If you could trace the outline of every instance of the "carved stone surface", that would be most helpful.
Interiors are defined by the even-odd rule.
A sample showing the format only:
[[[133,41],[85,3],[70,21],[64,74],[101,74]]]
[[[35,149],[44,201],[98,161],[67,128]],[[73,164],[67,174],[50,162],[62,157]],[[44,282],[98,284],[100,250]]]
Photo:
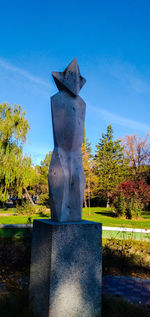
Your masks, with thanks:
[[[83,170],[81,146],[83,141],[84,130],[85,112],[86,105],[82,99],[78,96],[78,92],[85,83],[85,79],[80,74],[76,58],[74,59],[65,70],[64,72],[52,72],[55,81],[57,86],[60,91],[51,98],[51,104],[54,140],[54,150],[53,152],[49,170],[49,189],[51,213],[52,221],[61,222],[65,222],[80,221],[82,216],[83,199],[84,193],[85,179]]]
[[[33,230],[31,267],[30,280],[30,301],[35,317],[79,317],[83,316],[88,317],[101,317],[101,300],[102,274],[102,246],[101,242],[102,232],[102,228],[101,224],[87,221],[83,221],[76,223],[59,223],[48,220],[35,220]]]

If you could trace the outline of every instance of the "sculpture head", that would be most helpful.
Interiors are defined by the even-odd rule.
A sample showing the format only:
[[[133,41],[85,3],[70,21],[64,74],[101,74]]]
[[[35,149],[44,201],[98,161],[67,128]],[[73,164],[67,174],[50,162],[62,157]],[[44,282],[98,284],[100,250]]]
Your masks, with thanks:
[[[78,65],[77,60],[75,57],[73,60],[67,67],[64,71],[65,72],[52,72],[52,75],[59,90],[66,90],[71,94],[75,96],[77,96],[81,88],[82,88],[86,81],[80,74],[79,68]]]

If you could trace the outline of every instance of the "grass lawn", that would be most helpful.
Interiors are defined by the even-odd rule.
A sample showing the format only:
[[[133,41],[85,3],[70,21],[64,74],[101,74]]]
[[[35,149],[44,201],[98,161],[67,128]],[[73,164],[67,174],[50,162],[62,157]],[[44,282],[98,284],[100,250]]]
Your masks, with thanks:
[[[16,212],[16,208],[10,208],[4,209],[0,208],[0,215],[11,214],[15,214]]]
[[[92,213],[89,216],[89,209],[87,208],[83,208],[83,219],[97,222],[101,222],[103,226],[119,227],[140,228],[147,229],[145,228],[150,229],[150,212],[143,212],[141,218],[134,220],[132,220],[114,217],[114,215],[111,209],[112,208],[96,207],[92,207],[90,212]],[[24,224],[28,223],[28,221],[29,215],[25,216],[15,215],[9,215],[8,214],[14,212],[15,214],[15,209],[11,208],[4,211],[4,210],[0,209],[0,224]],[[49,213],[47,213],[46,216],[42,216],[37,214],[35,215],[30,216],[32,223],[34,219],[46,218],[44,217],[49,218]],[[7,215],[6,217],[5,214],[7,214]]]
[[[34,219],[41,219],[46,218],[44,217],[42,217],[37,214],[35,215],[31,216],[27,215],[29,216],[15,216],[17,215],[13,216],[12,215],[10,216],[4,216],[0,217],[0,224],[25,224],[29,223],[29,217],[32,223]],[[47,219],[48,217],[48,216],[46,217]]]
[[[89,215],[89,208],[83,208],[83,219],[92,221],[97,222],[101,222],[103,226],[120,227],[138,228],[145,229],[150,229],[150,212],[143,212],[142,218],[135,220],[131,220],[114,217],[114,215],[111,208],[93,207],[91,210],[91,215]],[[10,210],[12,213],[12,208],[6,210],[1,209],[0,218],[0,224],[23,224],[32,223],[34,219],[50,218],[50,212],[47,212],[45,215],[37,214],[29,216],[30,215],[16,215],[15,210],[13,208],[14,214],[10,214]],[[136,240],[150,240],[150,233],[146,234],[147,233],[137,233],[109,231],[103,231],[103,238],[129,239]],[[0,237],[21,237],[25,234],[25,229],[12,229],[0,228]]]
[[[83,219],[99,222],[101,222],[103,226],[120,227],[137,228],[141,228],[145,229],[145,228],[149,229],[150,227],[150,212],[143,212],[142,216],[141,218],[136,220],[124,219],[116,217],[114,217],[114,215],[111,209],[112,208],[96,207],[92,207],[91,210],[91,214],[89,217],[89,209],[87,208],[83,208]]]

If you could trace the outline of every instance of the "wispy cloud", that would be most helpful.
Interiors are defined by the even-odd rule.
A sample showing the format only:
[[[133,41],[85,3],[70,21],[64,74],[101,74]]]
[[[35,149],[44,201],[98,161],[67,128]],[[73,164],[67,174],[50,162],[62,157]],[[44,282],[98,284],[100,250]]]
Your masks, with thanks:
[[[126,127],[131,129],[135,131],[140,131],[146,133],[150,132],[150,125],[140,122],[136,120],[134,120],[124,117],[117,115],[116,114],[100,108],[93,106],[89,105],[89,109],[90,109],[96,113],[96,115],[100,116],[100,118],[106,120],[110,121],[110,123],[118,124],[118,125]]]
[[[130,87],[138,93],[150,92],[150,83],[140,74],[137,71],[134,67],[126,63],[124,64],[123,64],[114,65],[114,68],[112,70],[112,74],[117,78],[129,85],[130,85]]]
[[[105,72],[107,72],[122,82],[133,90],[138,93],[141,93],[150,92],[150,86],[149,73],[148,75],[144,72],[147,70],[143,69],[142,75],[136,67],[136,66],[131,64],[127,62],[119,61],[115,61],[110,59],[108,60],[103,60],[102,62],[101,69]]]
[[[6,61],[2,58],[0,56],[0,67],[1,67],[6,70],[9,71],[14,72],[12,73],[18,74],[31,81],[35,83],[46,87],[46,88],[50,88],[50,84],[48,82],[41,78],[33,75],[29,72],[22,68],[14,66],[14,65]]]

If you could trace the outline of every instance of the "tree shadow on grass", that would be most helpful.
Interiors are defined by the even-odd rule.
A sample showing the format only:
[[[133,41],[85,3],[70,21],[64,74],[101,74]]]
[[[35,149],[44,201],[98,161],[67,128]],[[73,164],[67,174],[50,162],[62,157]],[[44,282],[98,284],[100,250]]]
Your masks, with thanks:
[[[39,216],[43,218],[50,218],[50,215],[48,215],[44,213],[42,211],[38,213]]]
[[[114,217],[112,218],[116,217],[116,214],[115,213],[110,211],[109,212],[97,211],[99,212],[94,212],[95,214],[102,215],[108,217]]]

